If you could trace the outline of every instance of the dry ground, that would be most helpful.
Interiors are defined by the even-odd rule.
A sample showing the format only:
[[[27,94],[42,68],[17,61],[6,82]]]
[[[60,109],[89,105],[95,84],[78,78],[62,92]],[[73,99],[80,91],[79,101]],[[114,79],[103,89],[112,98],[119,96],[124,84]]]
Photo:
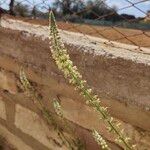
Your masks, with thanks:
[[[150,47],[150,30],[145,31],[133,29],[129,29],[117,27],[109,27],[99,26],[80,24],[76,24],[65,22],[58,22],[58,27],[61,29],[75,32],[79,32],[85,34],[87,34],[93,36],[105,38],[109,40],[116,41],[124,43],[136,45],[142,47],[140,46],[146,47]],[[4,16],[10,18],[23,20],[27,22],[34,23],[32,24],[48,25],[48,21],[46,20],[35,20],[27,18],[23,18],[19,17],[15,18],[11,16]]]

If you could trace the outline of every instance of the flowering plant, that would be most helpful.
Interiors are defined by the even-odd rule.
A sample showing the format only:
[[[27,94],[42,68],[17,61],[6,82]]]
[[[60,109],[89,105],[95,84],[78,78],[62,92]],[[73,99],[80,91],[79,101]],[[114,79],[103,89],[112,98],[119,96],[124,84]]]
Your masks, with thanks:
[[[75,86],[75,89],[79,91],[81,95],[83,95],[85,99],[85,103],[89,106],[93,108],[95,111],[99,113],[100,117],[106,124],[106,126],[109,132],[112,132],[116,134],[117,135],[117,139],[116,137],[115,141],[123,144],[124,145],[124,149],[131,150],[133,150],[135,146],[130,144],[130,139],[127,137],[126,136],[123,129],[120,129],[120,123],[118,122],[112,117],[110,115],[105,107],[101,106],[100,100],[98,97],[98,95],[95,95],[93,91],[88,86],[85,80],[82,79],[82,75],[79,72],[76,66],[74,66],[72,61],[71,61],[69,56],[67,50],[64,45],[60,38],[58,30],[53,12],[51,12],[50,15],[50,26],[49,24],[50,30],[50,37],[49,35],[50,41],[50,48],[52,55],[52,56],[56,63],[59,69],[64,73],[64,77],[68,79],[69,79],[69,83]],[[107,149],[108,147],[105,141],[100,136],[97,132],[98,131],[93,131],[93,135],[98,143],[103,147],[101,148]]]

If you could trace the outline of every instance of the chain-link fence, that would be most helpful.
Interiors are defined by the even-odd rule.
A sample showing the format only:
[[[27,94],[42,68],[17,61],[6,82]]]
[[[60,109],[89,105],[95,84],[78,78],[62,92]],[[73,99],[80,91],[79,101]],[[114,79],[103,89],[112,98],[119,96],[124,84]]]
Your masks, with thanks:
[[[150,0],[0,0],[0,15],[4,14],[8,14],[14,16],[14,19],[18,18],[19,19],[23,19],[30,22],[44,25],[48,25],[48,15],[50,10],[53,10],[58,21],[59,28],[70,31],[83,33],[87,39],[89,35],[99,37],[107,39],[111,45],[111,41],[115,41],[130,44],[137,46],[140,51],[142,47],[150,47]]]

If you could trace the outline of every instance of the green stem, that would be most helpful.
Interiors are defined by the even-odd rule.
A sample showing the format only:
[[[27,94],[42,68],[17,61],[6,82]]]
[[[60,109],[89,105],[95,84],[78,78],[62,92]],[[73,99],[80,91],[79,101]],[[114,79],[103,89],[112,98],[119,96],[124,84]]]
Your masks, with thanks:
[[[97,109],[97,111],[101,113],[101,114],[104,119],[105,120],[106,120],[109,125],[114,131],[118,136],[123,143],[125,144],[126,148],[129,148],[127,149],[132,150],[131,146],[127,143],[123,137],[123,135],[121,135],[119,131],[116,129],[112,123],[109,118],[110,118],[104,111],[100,109],[101,107],[102,106],[98,107],[96,106],[91,103],[91,105],[92,107]],[[81,87],[82,83],[81,85],[80,79],[76,77],[70,68],[71,67],[66,66],[66,69],[70,72],[70,76],[75,79],[77,86],[80,86]],[[88,99],[92,101],[94,100],[92,96],[88,93],[86,87],[85,89],[85,85],[83,88],[80,88],[80,89]],[[57,41],[58,40],[55,40],[56,44],[55,42],[56,46],[58,44]]]
[[[94,101],[94,100],[93,96],[88,93],[88,89],[84,86],[85,85],[80,83],[81,79],[75,76],[73,71],[71,70],[73,70],[73,66],[71,66],[71,69],[69,65],[68,65],[64,67],[66,68],[64,69],[67,69],[70,74],[68,75],[72,78],[77,82],[75,84],[80,87],[82,88],[78,88],[82,91],[89,101],[91,106],[94,108],[96,108],[97,111],[100,112],[100,113],[104,119],[115,133],[118,135],[119,139],[123,142],[127,149],[132,150],[132,148],[129,144],[124,138],[122,134],[122,132],[121,134],[110,120],[110,118],[109,114],[108,114],[104,111],[103,111],[101,106],[99,106],[99,107],[94,104],[90,103],[93,101]],[[51,28],[51,32],[53,37],[54,47],[55,45],[54,50],[58,52],[58,56],[56,56],[58,59],[59,61],[59,57],[63,55],[66,55],[66,53],[64,53],[61,51],[61,47],[59,41],[57,39],[58,35],[57,35],[58,33],[56,25],[54,16],[53,15],[52,13],[51,20],[52,21]],[[61,61],[60,63],[62,63]],[[65,64],[65,61],[64,62]]]
[[[110,121],[111,120],[107,120],[109,116],[98,107],[97,107],[93,105],[92,106],[92,107],[96,107],[97,111],[99,111],[102,115],[105,120],[106,120],[109,125],[115,132],[120,138],[122,141],[126,146],[129,150],[133,150],[132,149],[130,146],[125,140],[120,133],[114,126]],[[79,90],[82,90],[89,100],[93,101],[93,97],[88,93],[86,88],[85,87]],[[78,85],[81,85],[80,80],[79,81],[77,77],[75,77],[70,68],[67,68],[70,73],[70,74],[76,81]]]

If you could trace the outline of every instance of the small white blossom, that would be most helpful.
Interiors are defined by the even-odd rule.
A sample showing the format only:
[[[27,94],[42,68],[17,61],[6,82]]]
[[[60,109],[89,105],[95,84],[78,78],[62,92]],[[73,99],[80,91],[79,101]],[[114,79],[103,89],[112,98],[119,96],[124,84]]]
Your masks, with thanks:
[[[106,142],[100,134],[95,130],[93,130],[92,134],[95,140],[98,144],[99,146],[100,144],[101,148],[106,150],[110,150],[110,148],[108,146]]]
[[[63,113],[60,105],[58,101],[56,100],[54,100],[53,105],[56,113],[59,117],[63,117]]]

